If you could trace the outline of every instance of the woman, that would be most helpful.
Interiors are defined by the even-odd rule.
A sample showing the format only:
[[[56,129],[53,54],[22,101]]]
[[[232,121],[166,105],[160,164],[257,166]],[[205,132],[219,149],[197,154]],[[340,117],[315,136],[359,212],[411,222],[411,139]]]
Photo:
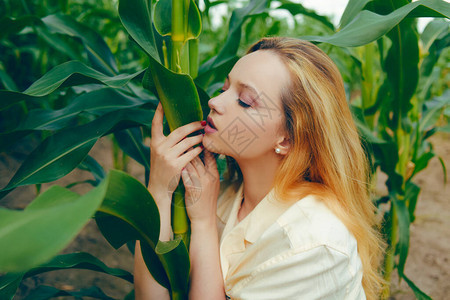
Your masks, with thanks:
[[[190,246],[191,274],[190,299],[377,299],[382,280],[378,272],[384,246],[376,230],[375,210],[368,193],[368,165],[345,96],[342,79],[336,66],[319,48],[308,42],[292,38],[271,37],[261,39],[238,61],[229,74],[220,95],[209,100],[210,112],[204,134],[184,139],[187,135],[204,127],[206,122],[194,122],[178,128],[165,138],[162,132],[163,111],[159,104],[152,123],[150,192],[154,197],[161,214],[161,240],[169,240],[171,236],[170,221],[170,197],[181,174],[186,190],[187,212],[191,222],[191,242]],[[144,299],[169,299],[168,292],[156,283],[146,269],[137,242],[135,266],[136,297]],[[212,152],[226,155],[230,170],[229,178],[233,183],[219,196],[219,180],[217,168]],[[204,163],[198,156],[204,147]],[[202,147],[192,147],[201,142]]]

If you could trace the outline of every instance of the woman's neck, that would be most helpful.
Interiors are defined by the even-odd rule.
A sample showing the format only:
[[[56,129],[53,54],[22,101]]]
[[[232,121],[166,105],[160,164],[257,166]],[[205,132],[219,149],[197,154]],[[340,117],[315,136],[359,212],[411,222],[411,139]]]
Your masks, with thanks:
[[[281,162],[278,156],[268,157],[266,156],[259,159],[240,161],[236,160],[243,175],[243,190],[244,200],[241,207],[245,215],[252,211],[255,206],[269,193],[273,186],[275,174]]]

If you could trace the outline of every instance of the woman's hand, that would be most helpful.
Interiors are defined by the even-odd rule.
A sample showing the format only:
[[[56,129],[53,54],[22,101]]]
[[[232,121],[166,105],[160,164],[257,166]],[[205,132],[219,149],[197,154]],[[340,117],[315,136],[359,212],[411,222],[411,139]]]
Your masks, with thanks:
[[[185,202],[188,215],[192,225],[196,225],[215,226],[216,218],[217,200],[219,193],[220,184],[219,175],[216,162],[212,153],[205,149],[204,150],[204,164],[199,157],[195,157],[192,161],[188,163],[181,173],[181,174],[185,188]]]
[[[166,137],[163,133],[163,116],[164,114],[161,103],[159,103],[156,110],[152,121],[151,136],[152,136],[150,145],[151,151],[151,162],[150,171],[149,190],[159,207],[158,199],[170,199],[179,182],[181,170],[192,160],[198,156],[203,149],[200,147],[193,148],[193,146],[202,142],[203,138],[203,134],[185,138],[189,134],[204,128],[200,121],[187,124],[178,128],[173,131]]]

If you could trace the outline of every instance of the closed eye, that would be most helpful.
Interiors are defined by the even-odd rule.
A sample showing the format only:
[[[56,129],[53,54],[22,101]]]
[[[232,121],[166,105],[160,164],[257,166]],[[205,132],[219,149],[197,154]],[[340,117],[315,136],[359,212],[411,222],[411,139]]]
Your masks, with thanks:
[[[237,99],[239,105],[245,108],[251,107],[252,106],[242,101],[241,99]],[[222,93],[226,91],[224,89],[220,89],[219,92],[220,93]]]
[[[245,108],[251,107],[252,106],[248,104],[239,99],[237,99],[240,106],[244,107]]]

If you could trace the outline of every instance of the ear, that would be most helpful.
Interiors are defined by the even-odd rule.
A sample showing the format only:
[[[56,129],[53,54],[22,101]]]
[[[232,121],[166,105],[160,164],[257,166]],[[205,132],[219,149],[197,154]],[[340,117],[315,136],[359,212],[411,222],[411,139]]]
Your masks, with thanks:
[[[282,155],[286,155],[289,151],[291,146],[289,138],[282,136],[275,146],[275,148],[278,148],[282,151],[278,154]]]

